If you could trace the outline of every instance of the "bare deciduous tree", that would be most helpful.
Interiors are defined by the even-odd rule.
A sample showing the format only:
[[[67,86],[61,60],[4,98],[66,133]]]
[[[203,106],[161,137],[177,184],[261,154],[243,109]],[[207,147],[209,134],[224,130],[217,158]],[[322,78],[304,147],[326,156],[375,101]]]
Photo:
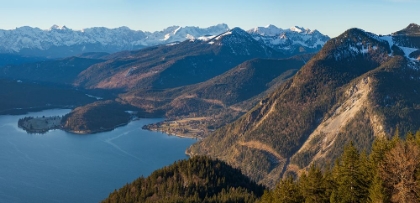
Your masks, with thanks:
[[[387,153],[382,163],[379,167],[379,171],[384,183],[385,187],[391,193],[391,202],[398,202],[402,203],[417,202],[420,193],[416,183],[416,170],[419,166],[420,160],[420,149],[415,143],[411,142],[399,142],[396,146]]]

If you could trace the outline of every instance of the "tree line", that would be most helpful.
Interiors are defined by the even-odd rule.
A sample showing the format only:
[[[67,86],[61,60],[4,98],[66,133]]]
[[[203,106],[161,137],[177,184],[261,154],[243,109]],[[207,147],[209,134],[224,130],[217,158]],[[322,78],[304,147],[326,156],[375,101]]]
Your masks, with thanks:
[[[217,160],[213,160],[208,157],[197,156],[186,160],[178,161],[171,165],[155,171],[148,177],[141,177],[133,182],[110,194],[108,198],[102,201],[105,203],[120,202],[204,202],[213,203],[222,202],[256,202],[263,194],[265,187],[257,184],[241,173],[239,169],[233,168],[224,162]]]
[[[302,173],[298,179],[291,177],[281,180],[274,189],[265,192],[260,201],[261,203],[272,202],[288,203],[301,202],[313,203],[330,202],[344,203],[363,202],[376,202],[374,203],[396,202],[407,203],[420,201],[420,130],[415,134],[409,132],[404,139],[400,138],[397,131],[395,136],[391,139],[383,138],[377,138],[373,144],[370,153],[358,151],[353,143],[349,143],[345,148],[343,154],[332,164],[322,168],[313,163],[306,171]]]
[[[383,203],[399,202],[403,203],[420,202],[420,131],[414,134],[409,132],[404,139],[399,137],[398,129],[392,138],[376,138],[369,152],[359,150],[352,141],[345,147],[343,153],[337,158],[333,164],[326,164],[322,167],[313,163],[297,177],[288,177],[280,181],[275,188],[269,190],[257,184],[242,174],[240,170],[233,168],[221,161],[199,156],[177,162],[170,166],[165,167],[154,172],[147,178],[142,177],[118,190],[114,191],[104,202],[231,202],[290,203],[325,203],[329,202],[338,203],[353,203],[360,202]]]

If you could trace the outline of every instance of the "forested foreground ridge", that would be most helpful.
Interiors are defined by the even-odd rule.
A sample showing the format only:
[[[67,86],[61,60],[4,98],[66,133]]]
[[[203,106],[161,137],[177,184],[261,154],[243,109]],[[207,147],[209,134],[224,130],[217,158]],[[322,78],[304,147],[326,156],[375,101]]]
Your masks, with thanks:
[[[365,151],[361,152],[356,148],[352,142],[346,146],[343,153],[339,158],[335,160],[333,167],[325,167],[323,170],[315,165],[311,165],[308,170],[302,173],[299,179],[295,179],[291,176],[280,181],[273,190],[265,192],[260,201],[261,203],[274,202],[286,203],[303,202],[398,202],[403,203],[420,202],[420,131],[415,134],[408,133],[405,140],[395,136],[391,139],[379,138],[374,141],[371,152],[368,155]]]
[[[207,157],[194,157],[194,158],[179,161],[171,165],[155,171],[147,178],[141,177],[133,182],[110,194],[108,198],[103,201],[104,203],[119,202],[255,202],[262,195],[265,188],[257,184],[244,175],[237,169],[235,169],[223,162],[218,160],[213,160]]]
[[[370,151],[359,151],[353,142],[349,142],[344,149],[343,153],[332,163],[326,163],[321,166],[317,164],[312,164],[306,169],[301,170],[297,176],[289,176],[279,181],[274,188],[270,190],[258,185],[242,174],[240,170],[232,168],[223,161],[213,160],[208,157],[197,156],[186,160],[179,161],[172,165],[156,171],[146,178],[142,177],[112,193],[102,202],[254,202],[269,203],[334,202],[420,202],[420,130],[416,134],[408,133],[403,140],[398,136],[399,132],[397,129],[393,138],[379,138],[375,139]]]

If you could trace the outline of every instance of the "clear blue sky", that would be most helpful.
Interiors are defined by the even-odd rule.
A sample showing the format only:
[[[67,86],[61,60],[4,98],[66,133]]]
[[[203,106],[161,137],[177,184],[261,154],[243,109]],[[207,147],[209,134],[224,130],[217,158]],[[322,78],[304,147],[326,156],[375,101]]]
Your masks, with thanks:
[[[206,27],[220,23],[227,23],[231,28],[240,27],[246,30],[254,27],[272,24],[284,29],[296,25],[312,29],[317,29],[333,38],[349,28],[356,27],[379,34],[388,34],[406,27],[411,21],[420,25],[420,0],[300,0],[295,1],[271,0],[210,0],[206,1],[200,0],[122,0],[10,0],[1,2],[0,13],[0,29],[12,29],[26,25],[43,29],[47,29],[54,24],[66,26],[73,29],[102,26],[111,28],[126,26],[136,30],[151,31],[161,30],[171,25]]]

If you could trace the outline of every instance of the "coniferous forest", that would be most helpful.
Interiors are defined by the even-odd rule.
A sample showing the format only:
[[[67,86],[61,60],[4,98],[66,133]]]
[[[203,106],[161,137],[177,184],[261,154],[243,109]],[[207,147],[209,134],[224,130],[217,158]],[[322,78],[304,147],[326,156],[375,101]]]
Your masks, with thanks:
[[[142,177],[114,192],[103,202],[259,202],[263,203],[336,202],[420,202],[420,132],[406,134],[405,139],[398,137],[398,130],[392,139],[378,138],[374,141],[370,152],[358,150],[352,142],[348,143],[340,157],[330,164],[319,165],[313,164],[301,173],[299,177],[290,176],[282,180],[271,190],[258,185],[242,174],[240,170],[232,168],[224,162],[206,157],[199,156],[177,162],[154,172],[147,178]]]
[[[405,139],[400,138],[397,131],[395,136],[391,139],[379,138],[374,141],[370,152],[360,151],[351,143],[346,146],[342,155],[330,166],[319,167],[313,164],[297,179],[289,177],[279,182],[274,189],[265,192],[260,201],[261,202],[279,202],[283,203],[302,202],[389,202],[420,202],[420,131],[415,134],[408,133]]]
[[[237,169],[235,169],[223,162],[218,160],[213,160],[207,157],[199,157],[179,161],[170,166],[165,167],[152,173],[149,177],[145,178],[141,177],[133,182],[114,192],[104,201],[104,203],[119,202],[213,202],[255,202],[263,194],[265,187],[258,185],[245,176]]]

